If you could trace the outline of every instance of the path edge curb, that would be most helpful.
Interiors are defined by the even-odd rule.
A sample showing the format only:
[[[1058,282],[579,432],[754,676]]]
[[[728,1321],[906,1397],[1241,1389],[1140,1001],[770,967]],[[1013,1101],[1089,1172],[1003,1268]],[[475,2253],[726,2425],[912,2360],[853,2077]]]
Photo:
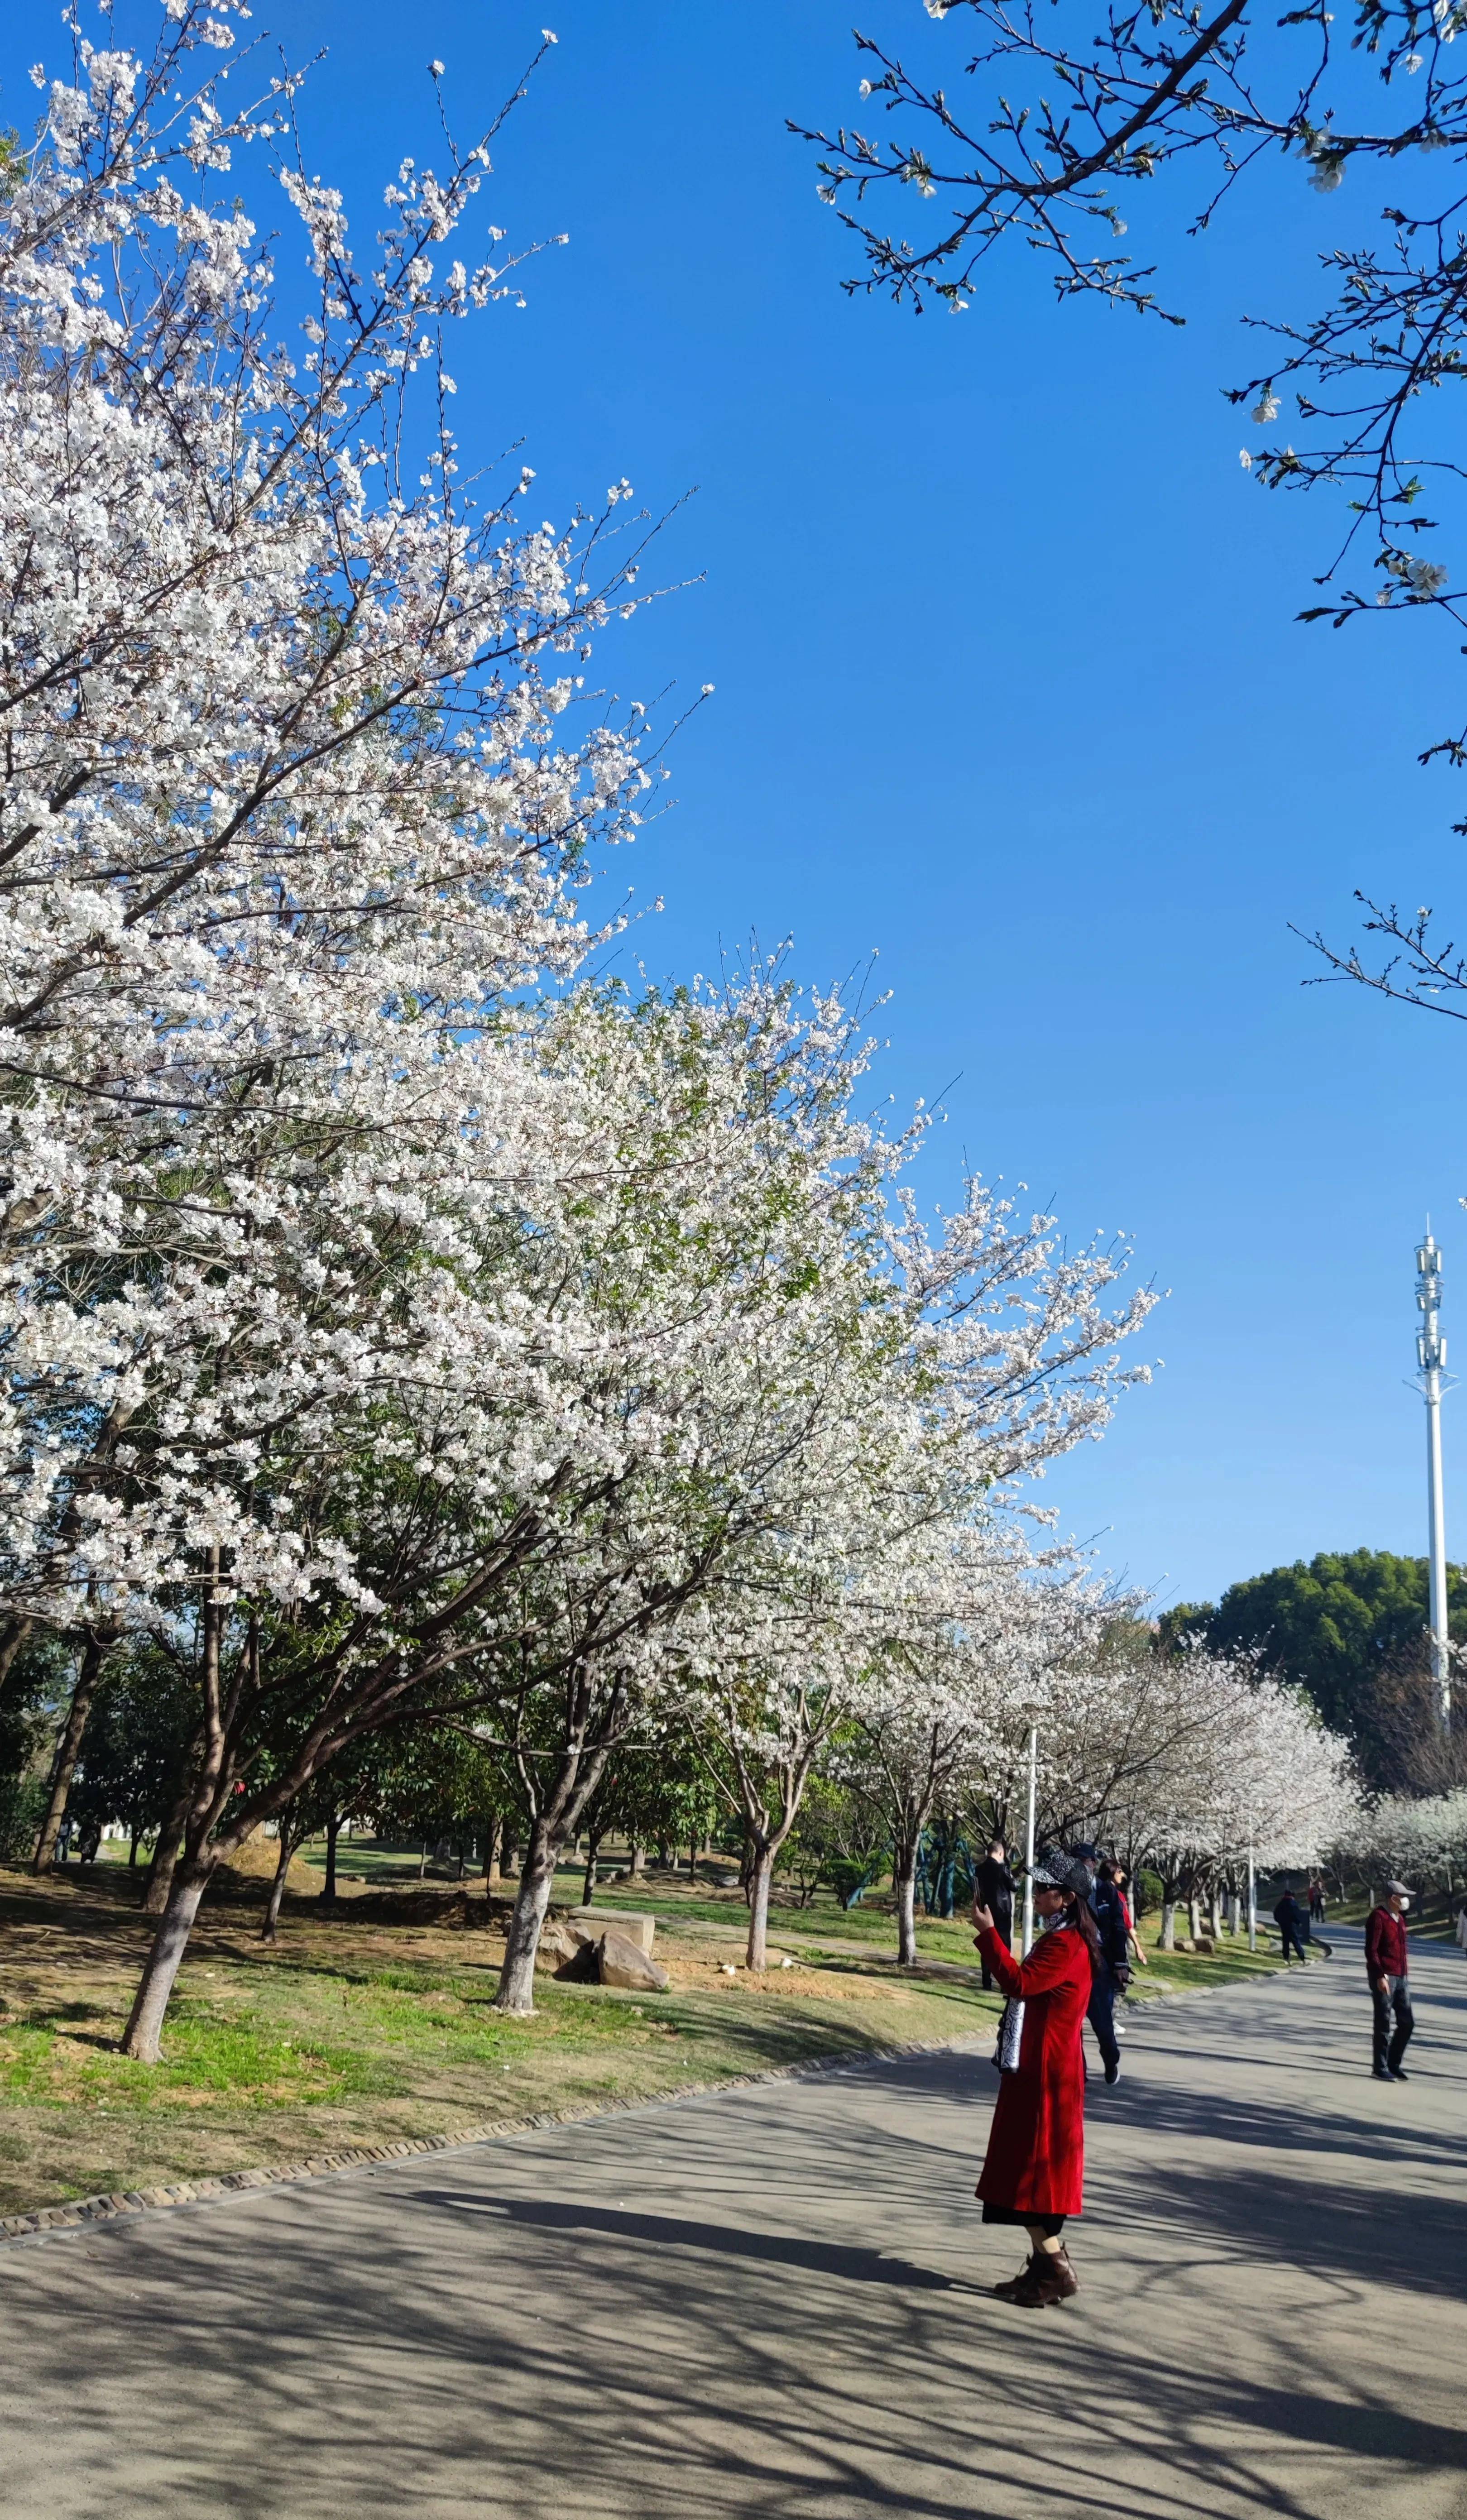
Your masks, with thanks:
[[[333,2148],[293,2164],[248,2168],[212,2177],[127,2191],[115,2191],[0,2219],[0,2249],[78,2230],[95,2229],[141,2215],[171,2212],[186,2206],[228,2201],[238,2196],[511,2138],[550,2128],[587,2123],[744,2089],[857,2070],[912,2057],[963,2051],[989,2044],[991,2031],[935,2041],[908,2043],[830,2057],[810,2058],[749,2074],[693,2082],[644,2097],[496,2119],[448,2133],[373,2146]]]

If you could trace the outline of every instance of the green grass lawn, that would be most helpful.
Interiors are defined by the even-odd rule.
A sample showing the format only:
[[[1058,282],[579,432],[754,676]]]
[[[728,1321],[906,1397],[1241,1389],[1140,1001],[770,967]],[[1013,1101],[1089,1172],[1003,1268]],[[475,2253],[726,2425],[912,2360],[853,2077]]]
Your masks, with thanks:
[[[502,1942],[479,1931],[352,1924],[348,1900],[333,1919],[317,1915],[314,1899],[289,1899],[277,1947],[257,1942],[257,1910],[241,1901],[203,1908],[169,2015],[161,2066],[140,2067],[115,2051],[148,1937],[125,1868],[68,1868],[46,1883],[0,1873],[0,2214],[93,2193],[154,2185],[552,2111],[584,2111],[798,2063],[989,2033],[999,2006],[971,1982],[913,1983],[888,1967],[800,1965],[760,1980],[722,1974],[730,1946],[686,1912],[667,1918],[657,1945],[674,1977],[666,1994],[635,1997],[538,1978],[534,2019],[507,2021],[492,2009]]]

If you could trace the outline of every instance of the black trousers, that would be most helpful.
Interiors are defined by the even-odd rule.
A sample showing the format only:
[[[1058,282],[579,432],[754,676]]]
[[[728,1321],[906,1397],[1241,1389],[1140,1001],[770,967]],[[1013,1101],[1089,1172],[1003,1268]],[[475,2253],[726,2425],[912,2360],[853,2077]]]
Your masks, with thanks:
[[[1376,2070],[1399,2068],[1414,2029],[1414,2018],[1406,1976],[1389,1976],[1372,1987],[1373,2014],[1373,2064]]]
[[[1283,1956],[1287,1964],[1291,1952],[1296,1952],[1301,1962],[1306,1961],[1307,1956],[1303,1942],[1300,1938],[1297,1928],[1285,1922],[1280,1921]]]
[[[1006,1943],[1012,1945],[1012,1908],[1005,1912],[1001,1908],[995,1908],[994,1912],[996,1928]],[[986,1958],[981,1960],[981,1982],[984,1990],[993,1991],[996,1984]]]
[[[1104,2066],[1119,2065],[1120,2053],[1113,2018],[1117,1989],[1111,1963],[1102,1957],[1095,1964],[1088,2017],[1096,2039]]]

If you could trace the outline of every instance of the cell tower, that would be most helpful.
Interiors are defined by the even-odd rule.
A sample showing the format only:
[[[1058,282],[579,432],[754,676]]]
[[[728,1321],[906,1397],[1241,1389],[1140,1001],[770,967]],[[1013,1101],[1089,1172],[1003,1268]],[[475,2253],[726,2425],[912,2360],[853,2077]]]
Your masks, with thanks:
[[[1449,1725],[1451,1706],[1441,1434],[1441,1408],[1447,1350],[1440,1326],[1442,1259],[1428,1225],[1426,1236],[1416,1254],[1416,1300],[1421,1322],[1416,1340],[1418,1375],[1426,1405],[1428,1449],[1429,1560],[1432,1668],[1444,1729]]]

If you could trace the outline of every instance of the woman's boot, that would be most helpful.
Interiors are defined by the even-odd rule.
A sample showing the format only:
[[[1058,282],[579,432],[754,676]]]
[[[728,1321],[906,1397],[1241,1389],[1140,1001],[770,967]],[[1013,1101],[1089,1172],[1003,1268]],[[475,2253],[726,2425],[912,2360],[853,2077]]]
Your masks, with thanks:
[[[1012,2303],[1017,2298],[1020,2288],[1027,2283],[1034,2274],[1041,2262],[1038,2254],[1032,2254],[1019,2275],[997,2284],[993,2288],[994,2296]]]
[[[1029,2307],[1056,2306],[1073,2297],[1078,2291],[1078,2277],[1062,2244],[1057,2252],[1040,2252],[1033,2260],[1010,2296],[1016,2306]]]

